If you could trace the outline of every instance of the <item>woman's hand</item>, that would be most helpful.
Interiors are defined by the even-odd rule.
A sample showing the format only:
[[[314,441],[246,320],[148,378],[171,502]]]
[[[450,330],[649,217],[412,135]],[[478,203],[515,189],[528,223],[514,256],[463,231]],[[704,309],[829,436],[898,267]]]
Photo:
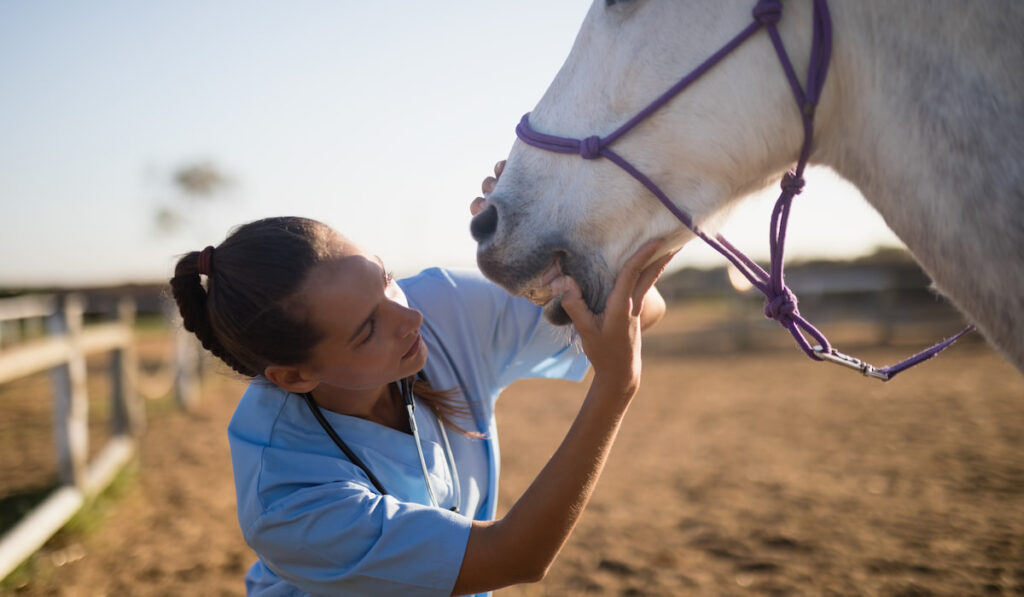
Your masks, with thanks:
[[[471,202],[470,209],[471,215],[475,215],[483,209],[486,203],[486,198],[493,190],[504,169],[506,161],[502,160],[495,164],[494,169],[494,176],[489,176],[483,180],[481,187],[482,196],[477,197]]]
[[[575,280],[568,276],[561,277],[551,283],[551,291],[561,295],[561,304],[571,319],[580,337],[583,349],[595,370],[595,383],[609,384],[627,391],[632,395],[639,383],[641,367],[640,352],[641,343],[640,334],[641,314],[646,296],[675,253],[671,253],[657,259],[645,266],[664,244],[664,240],[658,239],[644,244],[624,265],[608,298],[603,312],[597,315],[590,311]]]

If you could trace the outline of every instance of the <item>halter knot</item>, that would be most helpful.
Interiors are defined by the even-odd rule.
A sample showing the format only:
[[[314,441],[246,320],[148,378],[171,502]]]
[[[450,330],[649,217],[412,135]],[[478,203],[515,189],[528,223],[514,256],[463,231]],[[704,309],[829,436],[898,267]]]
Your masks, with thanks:
[[[582,158],[590,160],[600,157],[602,141],[600,137],[595,135],[585,138],[580,141],[580,146],[579,153]]]
[[[797,308],[797,299],[788,288],[784,287],[781,292],[771,298],[767,299],[764,309],[765,316],[769,319],[775,320],[787,328],[792,321],[792,316],[800,314]]]
[[[802,177],[797,177],[792,171],[788,171],[783,175],[781,183],[781,188],[786,191],[794,195],[800,194],[804,186],[805,182]]]
[[[782,12],[782,4],[780,0],[760,0],[754,8],[752,13],[755,20],[764,25],[773,25],[777,23],[781,20]]]

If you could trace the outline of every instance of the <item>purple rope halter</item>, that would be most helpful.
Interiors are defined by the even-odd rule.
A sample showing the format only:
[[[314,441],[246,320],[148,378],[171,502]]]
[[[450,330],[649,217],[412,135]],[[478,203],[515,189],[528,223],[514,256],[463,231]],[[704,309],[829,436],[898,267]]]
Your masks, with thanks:
[[[785,284],[783,267],[786,228],[793,198],[800,193],[804,185],[803,174],[809,158],[813,136],[813,118],[827,74],[832,44],[831,20],[826,0],[814,0],[813,34],[806,89],[801,86],[776,27],[782,15],[782,0],[759,0],[752,11],[753,21],[730,41],[629,120],[605,137],[592,136],[581,139],[565,138],[538,132],[529,125],[529,114],[524,115],[516,129],[517,136],[528,145],[552,152],[580,155],[584,159],[606,158],[616,164],[646,187],[683,224],[732,263],[766,297],[765,316],[777,321],[791,333],[800,348],[812,359],[829,361],[861,371],[865,375],[886,381],[905,369],[936,355],[974,327],[970,325],[956,335],[895,365],[878,368],[833,349],[826,337],[799,313],[796,297]],[[609,147],[617,140],[670,101],[763,27],[766,30],[779,58],[801,115],[804,137],[796,167],[783,175],[781,183],[782,190],[772,213],[770,227],[770,271],[766,271],[719,235],[711,237],[694,224],[691,217],[678,208],[650,178]],[[808,342],[807,335],[818,343],[814,347]]]

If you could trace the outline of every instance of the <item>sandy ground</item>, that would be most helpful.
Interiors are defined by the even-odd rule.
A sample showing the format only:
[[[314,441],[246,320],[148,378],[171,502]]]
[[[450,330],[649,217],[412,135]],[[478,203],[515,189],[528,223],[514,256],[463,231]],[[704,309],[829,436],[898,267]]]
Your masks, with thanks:
[[[734,353],[720,335],[695,333],[686,310],[675,309],[672,317],[645,339],[645,371],[642,389],[629,413],[598,489],[578,528],[544,582],[500,591],[503,596],[565,595],[1024,595],[1024,378],[980,342],[968,342],[885,385],[806,358],[790,346]],[[141,442],[138,471],[92,532],[57,539],[34,560],[31,574],[6,592],[19,595],[242,595],[244,573],[253,558],[238,532],[225,428],[241,386],[235,380],[216,375],[207,379],[203,400],[193,413],[179,412],[164,401],[150,404],[149,427]],[[510,387],[498,407],[503,452],[502,511],[529,485],[568,427],[585,391],[583,384],[529,380]],[[867,359],[889,364],[909,354],[914,346],[854,347]],[[16,440],[8,427],[0,444],[7,456],[15,450],[35,468],[42,467],[27,437]],[[4,465],[8,488],[17,466]],[[769,332],[785,340],[782,329]]]

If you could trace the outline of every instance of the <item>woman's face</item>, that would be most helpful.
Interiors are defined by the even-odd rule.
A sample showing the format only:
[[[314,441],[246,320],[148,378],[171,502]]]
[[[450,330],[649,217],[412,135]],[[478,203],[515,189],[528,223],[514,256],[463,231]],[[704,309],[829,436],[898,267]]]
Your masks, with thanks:
[[[311,323],[325,335],[314,348],[307,367],[311,375],[321,383],[346,389],[361,390],[378,388],[393,381],[414,374],[423,368],[427,357],[427,349],[420,337],[421,313],[408,307],[404,296],[378,257],[367,253],[349,241],[338,237],[336,257],[315,266],[299,293],[305,299]]]

